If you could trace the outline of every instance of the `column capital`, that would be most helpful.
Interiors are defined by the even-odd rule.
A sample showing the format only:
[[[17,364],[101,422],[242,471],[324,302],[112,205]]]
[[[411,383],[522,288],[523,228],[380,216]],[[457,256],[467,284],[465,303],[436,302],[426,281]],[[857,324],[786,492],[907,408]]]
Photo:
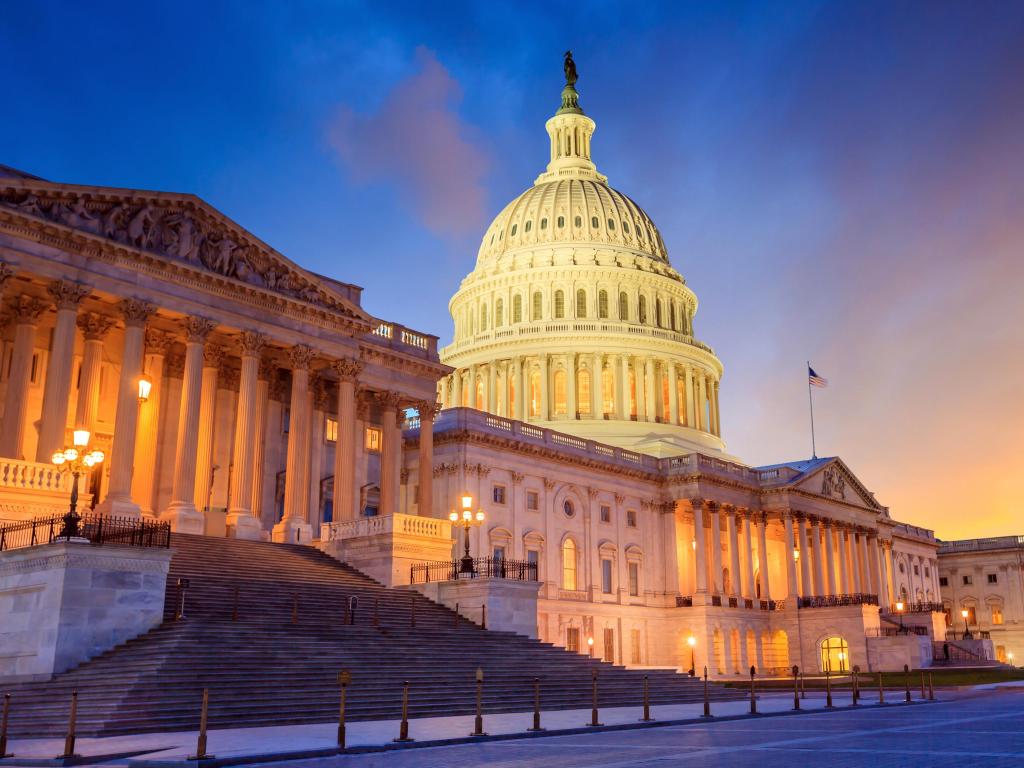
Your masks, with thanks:
[[[266,346],[266,336],[261,333],[253,331],[244,331],[236,338],[243,357],[259,357]]]
[[[203,354],[203,368],[220,368],[226,354],[226,350],[223,346],[216,344],[209,344],[204,347]]]
[[[379,406],[385,410],[397,410],[401,403],[402,397],[399,393],[391,391],[379,391],[374,393],[374,398]]]
[[[0,261],[0,288],[1,290],[8,280],[16,273],[15,269],[5,262]]]
[[[11,303],[12,315],[17,325],[33,325],[37,324],[41,315],[47,308],[47,303],[36,297],[24,294],[14,299]]]
[[[702,509],[707,504],[706,500],[700,497],[695,497],[690,499],[691,506],[694,511],[698,511]]]
[[[71,309],[77,309],[82,299],[89,295],[91,290],[88,286],[70,281],[56,280],[47,285],[47,291],[53,300],[58,310]]]
[[[420,401],[413,405],[422,420],[433,420],[440,408],[436,402]]]
[[[316,353],[309,345],[295,345],[288,350],[288,354],[293,370],[309,370]]]
[[[733,505],[728,503],[723,503],[720,507],[722,512],[723,512],[727,515],[733,515],[736,511],[737,508]]]
[[[155,328],[146,328],[145,337],[145,350],[147,354],[151,354],[166,355],[173,343],[174,339],[172,335],[168,333]]]
[[[332,362],[332,366],[337,373],[340,380],[344,381],[355,382],[358,378],[362,371],[364,366],[362,362],[353,358],[343,358]]]
[[[188,343],[205,343],[209,335],[218,324],[214,321],[206,318],[195,316],[187,316],[183,322],[183,327]]]
[[[126,298],[119,303],[118,308],[127,327],[143,327],[151,315],[156,311],[156,307],[151,303],[135,298]]]
[[[89,312],[81,315],[77,318],[77,325],[82,331],[86,341],[101,341],[116,322],[114,317],[93,312]]]
[[[710,512],[714,513],[718,512],[721,506],[718,502],[714,501],[707,501],[706,506]]]

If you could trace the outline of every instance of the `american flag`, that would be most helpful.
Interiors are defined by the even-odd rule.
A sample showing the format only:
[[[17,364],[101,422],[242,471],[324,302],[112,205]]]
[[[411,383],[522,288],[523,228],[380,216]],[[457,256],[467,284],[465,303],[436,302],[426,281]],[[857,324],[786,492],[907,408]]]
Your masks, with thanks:
[[[820,388],[823,388],[827,387],[828,383],[827,379],[817,374],[814,369],[808,366],[808,381],[810,385]]]

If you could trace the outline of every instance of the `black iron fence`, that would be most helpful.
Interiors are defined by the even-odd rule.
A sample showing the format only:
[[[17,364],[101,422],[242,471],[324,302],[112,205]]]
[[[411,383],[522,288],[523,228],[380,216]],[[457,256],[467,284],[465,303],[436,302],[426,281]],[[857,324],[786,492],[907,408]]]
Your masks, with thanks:
[[[871,637],[894,637],[904,635],[929,636],[929,628],[922,626],[903,625],[905,627],[894,627],[882,626],[876,629],[865,629],[865,635]]]
[[[816,596],[800,597],[797,604],[799,608],[837,607],[859,605],[878,605],[878,599],[877,595],[869,594],[844,594],[846,595]]]
[[[729,607],[742,607],[746,609],[755,609],[767,611],[785,610],[785,600],[755,600],[747,598],[740,599],[731,597],[727,599]],[[693,596],[687,595],[676,595],[676,607],[693,607]],[[722,606],[722,597],[717,595],[711,595],[711,606]]]
[[[86,513],[79,518],[77,536],[95,545],[115,545],[168,548],[170,544],[170,527],[168,523]],[[62,540],[61,534],[64,529],[65,517],[60,515],[0,525],[0,551],[10,550],[47,544]]]
[[[498,578],[522,581],[538,581],[538,565],[527,561],[498,558],[474,558],[470,560],[435,561],[411,565],[410,576],[413,584],[476,578]]]
[[[894,603],[885,608],[883,612],[892,614],[905,613],[915,613],[944,612],[944,607],[942,603],[934,602],[915,602],[904,604],[903,610],[899,611]]]

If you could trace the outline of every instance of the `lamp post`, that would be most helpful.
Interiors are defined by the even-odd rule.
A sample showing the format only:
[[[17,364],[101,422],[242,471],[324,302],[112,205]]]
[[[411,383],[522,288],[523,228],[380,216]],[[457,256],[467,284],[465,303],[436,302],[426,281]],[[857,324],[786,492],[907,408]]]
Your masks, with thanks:
[[[1014,656],[1013,652],[1008,652],[1007,655],[1008,662],[1010,666],[1013,666],[1013,662]]]
[[[89,449],[90,431],[83,429],[76,429],[73,433],[73,444],[53,454],[51,458],[52,463],[62,471],[70,471],[73,477],[69,509],[63,520],[63,528],[57,537],[69,540],[78,537],[80,516],[77,511],[79,476],[104,460],[103,451]]]
[[[690,678],[695,676],[695,651],[696,639],[692,632],[687,639],[687,644],[689,645],[691,652],[691,665],[689,671]]]
[[[453,524],[462,524],[464,531],[464,554],[460,563],[459,573],[473,575],[475,571],[473,559],[470,553],[470,546],[469,531],[472,526],[481,524],[485,518],[484,512],[478,508],[474,516],[472,509],[473,499],[470,494],[465,493],[460,496],[461,513],[455,510],[450,511],[449,518]]]
[[[590,658],[593,658],[594,652],[594,639],[592,636],[588,636],[587,640],[588,650],[588,654]]]
[[[968,627],[968,619],[969,613],[968,609],[961,609],[961,615],[964,620],[964,624],[965,628],[964,632],[963,639],[972,639],[972,637]]]
[[[901,634],[905,634],[905,629],[903,621],[903,614],[905,606],[902,601],[897,601],[895,605],[897,613],[899,614],[900,622],[900,626],[899,630]]]

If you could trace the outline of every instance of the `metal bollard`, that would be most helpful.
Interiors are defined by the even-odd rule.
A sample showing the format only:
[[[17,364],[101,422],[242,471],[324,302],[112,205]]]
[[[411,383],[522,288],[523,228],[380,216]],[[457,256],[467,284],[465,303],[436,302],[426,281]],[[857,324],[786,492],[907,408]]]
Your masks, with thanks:
[[[884,693],[883,679],[882,672],[878,672],[878,679],[879,701],[879,705],[885,704]]]
[[[482,667],[478,667],[476,671],[476,710],[474,726],[474,730],[469,736],[483,736],[487,735],[483,730],[482,703],[482,694],[484,674]]]
[[[801,672],[800,679],[800,685],[801,699],[806,699],[805,680],[805,675]]]
[[[920,672],[920,677],[921,699],[924,700],[927,698],[926,693],[925,677],[925,673],[923,669]]]
[[[69,719],[67,735],[66,736],[64,752],[60,757],[64,759],[75,757],[76,727],[78,691],[74,690],[72,695]]]
[[[592,713],[591,722],[587,725],[590,727],[594,727],[604,725],[599,722],[598,713],[598,669],[592,669]]]
[[[933,683],[933,673],[929,672],[928,675],[928,700],[933,701],[935,700],[934,690]],[[0,753],[2,753],[1,749]]]
[[[399,737],[394,740],[396,742],[409,742],[413,741],[408,734],[408,703],[409,681],[403,681],[402,708],[402,717],[400,725],[400,730]]]
[[[911,698],[910,687],[910,681],[909,666],[905,664],[904,666],[905,680],[905,702],[909,704],[912,700]]]
[[[645,674],[643,677],[643,717],[639,720],[642,722],[649,722],[654,720],[650,716],[649,691],[649,676]]]
[[[339,749],[344,750],[346,745],[345,709],[346,701],[346,692],[347,686],[351,681],[351,674],[349,670],[343,669],[339,674],[340,695],[339,716],[339,721],[337,733],[337,745]]]
[[[540,710],[540,678],[536,677],[534,679],[534,700],[533,727],[526,729],[529,731],[544,731],[545,729],[541,727]]]
[[[198,737],[196,754],[187,758],[189,760],[199,760],[212,758],[214,756],[207,753],[207,732],[208,710],[208,689],[204,688],[202,698],[200,725]]]
[[[298,594],[293,594],[293,601],[291,621],[292,624],[297,624],[298,618],[298,607],[299,599]]]
[[[3,708],[2,713],[2,719],[0,719],[0,759],[14,756],[11,754],[7,753],[7,736],[11,694],[4,694]]]
[[[756,669],[752,664],[750,670],[750,714],[757,714],[756,701],[755,679]],[[799,709],[799,705],[797,700],[797,709]],[[794,670],[798,669],[794,665]]]
[[[826,708],[830,709],[833,708],[833,704],[831,686],[831,681],[830,670],[827,668],[825,672],[826,676]]]
[[[711,717],[708,684],[708,670],[705,664],[703,672],[703,717]]]
[[[859,665],[854,665],[851,678],[852,688],[852,705],[856,707],[859,703],[859,677],[860,669]]]
[[[792,668],[793,678],[793,710],[800,710],[799,685],[799,667],[795,664]]]
[[[482,628],[486,630],[487,626],[487,621],[486,612],[487,608],[486,604],[482,604],[481,609],[482,607]]]

